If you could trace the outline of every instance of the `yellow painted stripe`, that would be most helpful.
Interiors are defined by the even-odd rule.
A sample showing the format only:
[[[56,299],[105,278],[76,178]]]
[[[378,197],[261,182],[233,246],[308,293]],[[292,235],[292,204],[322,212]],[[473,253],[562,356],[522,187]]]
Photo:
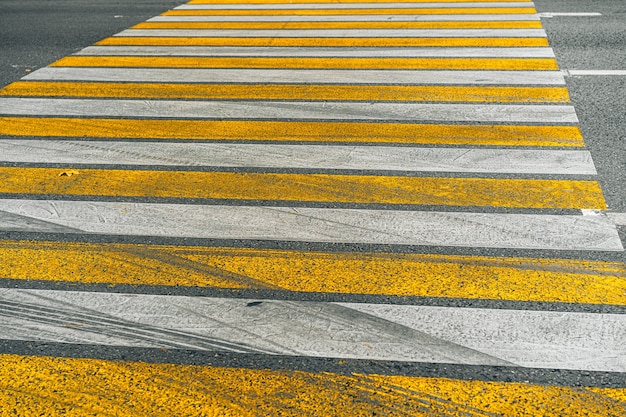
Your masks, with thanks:
[[[271,4],[308,4],[312,3],[319,4],[366,3],[369,1],[364,0],[244,0],[191,0],[185,4]],[[475,2],[479,0],[377,0],[376,3],[427,3],[431,2],[446,3],[458,3]],[[508,2],[532,2],[532,0],[481,0],[479,1],[484,3],[489,2],[507,3]]]
[[[516,8],[377,8],[355,9],[243,9],[239,10],[235,9],[193,10],[171,10],[161,14],[167,16],[208,15],[235,16],[240,15],[253,16],[268,15],[384,15],[388,14],[397,15],[451,15],[494,14],[536,14],[536,9],[532,7],[521,8]]]
[[[0,402],[5,410],[20,416],[41,415],[108,415],[140,417],[145,416],[325,416],[391,416],[454,415],[561,416],[579,415],[603,417],[624,415],[626,408],[621,400],[626,394],[624,388],[603,389],[599,388],[545,386],[528,383],[468,381],[450,379],[359,374],[343,375],[326,372],[314,373],[299,371],[215,367],[194,365],[154,364],[139,362],[47,357],[0,354]]]
[[[180,68],[248,68],[269,69],[273,68],[352,69],[452,69],[467,70],[471,69],[480,70],[558,70],[557,59],[549,58],[351,58],[275,57],[145,57],[123,56],[67,56],[50,65],[56,67],[137,67]]]
[[[135,25],[132,29],[245,29],[249,30],[270,29],[445,29],[521,29],[542,28],[541,21],[469,21],[447,22],[388,22],[383,21],[379,22],[146,22]]]
[[[506,146],[550,146],[583,147],[584,143],[580,129],[575,126],[461,125],[328,122],[232,121],[178,120],[142,120],[120,119],[0,117],[0,135],[20,137],[74,137],[161,139],[230,140],[263,141],[282,141],[425,144]]]
[[[115,244],[22,241],[0,241],[0,276],[7,279],[24,280],[40,280],[60,282],[231,288],[271,289],[296,292],[335,293],[423,297],[620,305],[626,305],[626,267],[623,263],[557,259],[545,259],[390,253],[331,253],[262,249]]]
[[[473,87],[451,86],[371,86],[284,84],[185,84],[70,82],[16,82],[0,90],[0,96],[80,97],[134,98],[169,99],[250,99],[266,100],[270,99],[293,100],[347,100],[370,101],[391,100],[406,101],[475,102],[501,102],[560,103],[569,102],[568,90],[564,87]]]
[[[52,194],[75,195],[217,199],[382,204],[400,204],[526,208],[601,209],[606,208],[600,185],[595,181],[514,179],[414,177],[392,176],[262,173],[163,171],[81,169],[77,175],[63,176],[63,169],[0,167],[0,193],[20,193],[42,195]]]
[[[224,37],[207,38],[199,37],[110,37],[96,43],[96,45],[116,45],[139,46],[143,45],[158,46],[280,46],[303,47],[434,47],[543,47],[549,46],[547,38],[486,38],[482,37],[470,38],[341,38],[300,38],[244,37],[240,38]]]

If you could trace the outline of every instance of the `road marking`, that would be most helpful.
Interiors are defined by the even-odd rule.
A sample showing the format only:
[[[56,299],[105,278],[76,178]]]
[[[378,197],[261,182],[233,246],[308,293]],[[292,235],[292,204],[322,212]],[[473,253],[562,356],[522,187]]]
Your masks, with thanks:
[[[283,38],[257,36],[253,37],[202,37],[195,32],[196,37],[188,37],[181,35],[179,31],[168,31],[169,37],[155,36],[154,31],[147,31],[141,36],[133,32],[125,32],[123,36],[107,38],[96,43],[96,45],[139,45],[172,46],[260,46],[267,47],[276,46],[299,47],[467,47],[542,47],[549,46],[548,41],[544,36],[536,37],[496,37],[490,38],[478,36],[474,37],[450,37],[440,36],[432,38],[392,37],[319,37],[299,38],[295,37]]]
[[[504,149],[394,147],[381,146],[374,148],[363,146],[295,145],[189,143],[150,143],[79,141],[25,140],[14,140],[0,139],[0,161],[7,163],[26,163],[128,165],[194,166],[225,167],[290,168],[320,170],[338,170],[422,172],[460,172],[528,174],[595,175],[596,171],[590,153],[582,150],[526,150]]]
[[[337,8],[317,8],[295,9],[284,8],[278,9],[214,9],[203,7],[195,9],[176,9],[163,13],[163,15],[170,16],[201,15],[213,15],[228,16],[257,15],[261,16],[274,15],[290,16],[293,15],[314,15],[318,16],[337,15],[385,15],[389,14],[396,15],[404,14],[411,15],[436,15],[447,14],[454,15],[477,14],[481,15],[488,14],[536,14],[536,9],[531,7],[519,7],[499,8],[477,7],[467,8],[459,7],[455,4],[455,8],[438,7],[428,8],[411,8],[405,7],[391,8],[391,7],[379,8],[343,9]]]
[[[626,70],[561,70],[565,76],[626,76]]]
[[[228,101],[126,100],[35,98],[23,98],[1,97],[0,102],[0,114],[16,116],[84,116],[155,118],[204,119],[212,117],[218,119],[258,119],[343,120],[362,121],[375,120],[461,122],[524,123],[578,123],[574,106],[566,105],[460,104],[432,104],[405,102],[396,103],[390,102],[355,103],[347,102]]]
[[[280,68],[309,69],[438,69],[483,70],[558,70],[558,65],[555,59],[547,58],[389,58],[339,58],[287,57],[144,57],[122,56],[70,56],[61,59],[50,65],[54,67],[63,66],[102,67],[133,67],[182,68],[254,68],[259,69]]]
[[[603,219],[587,216],[451,212],[310,208],[305,207],[293,208],[278,207],[166,204],[83,201],[55,201],[2,199],[0,203],[0,229],[30,231],[28,224],[23,222],[16,225],[11,215],[18,215],[27,220],[46,222],[55,227],[64,226],[90,233],[125,236],[154,236],[217,239],[242,239],[350,243],[502,248],[600,251],[623,251],[622,243],[614,225]],[[36,231],[45,231],[38,222]]]
[[[376,2],[384,4],[388,3],[405,4],[415,4],[419,6],[422,3],[434,3],[433,0],[381,0]],[[317,4],[328,4],[332,5],[339,2],[335,0],[289,0],[289,4],[308,4],[312,3]],[[275,4],[285,4],[285,0],[250,0],[245,2],[245,4],[250,5]],[[525,4],[532,3],[532,0],[482,0],[482,3],[488,4],[497,3],[521,3]],[[192,0],[177,8],[192,7],[197,7],[195,5],[215,4],[215,2],[211,0]],[[477,0],[441,0],[437,2],[437,4],[453,3],[475,3]],[[341,0],[341,3],[359,3],[366,4],[366,7],[376,6],[370,2],[359,0]],[[241,0],[220,0],[219,4],[241,4]]]
[[[539,17],[535,14],[493,14],[449,15],[451,14],[441,15],[434,14],[426,15],[422,14],[418,15],[396,15],[392,14],[378,15],[349,15],[331,16],[300,15],[282,16],[278,15],[270,16],[247,15],[239,16],[182,15],[165,15],[157,16],[147,20],[147,22],[203,21],[204,22],[369,22],[376,21],[399,22],[436,22],[440,21],[453,22],[457,22],[461,21],[465,22],[478,21],[486,22],[501,21],[540,21]]]
[[[7,279],[22,280],[43,280],[60,282],[201,287],[266,289],[311,293],[334,293],[384,295],[404,297],[429,297],[617,305],[626,304],[626,265],[619,263],[572,260],[388,253],[329,253],[306,251],[237,248],[79,243],[64,242],[0,241],[0,274]]]
[[[298,30],[294,29],[276,30],[235,30],[187,29],[129,29],[114,35],[121,37],[184,37],[225,38],[363,38],[477,38],[543,38],[547,36],[543,29],[380,29],[310,30],[304,29]],[[324,46],[322,43],[315,46]]]
[[[192,409],[199,415],[243,415],[249,409],[269,415],[279,415],[288,409],[299,415],[322,415],[332,409],[335,416],[382,415],[390,410],[402,415],[419,415],[424,409],[484,417],[494,415],[533,415],[539,413],[547,417],[573,415],[583,409],[589,417],[600,417],[623,414],[624,406],[620,399],[626,395],[623,388],[564,387],[516,382],[459,381],[454,379],[354,374],[347,375],[325,372],[314,373],[301,371],[262,370],[191,365],[158,364],[139,362],[9,355],[0,355],[3,366],[0,370],[0,401],[22,416],[31,413],[44,414],[62,405],[65,411],[102,415],[114,410],[124,415],[150,415],[155,413],[155,404],[164,415],[186,415]],[[83,393],[88,385],[90,394]],[[287,392],[291,395],[275,395]]]
[[[372,10],[400,8],[401,9],[431,9],[435,8],[450,9],[501,8],[506,9],[517,8],[527,8],[533,5],[526,1],[518,2],[511,1],[499,2],[448,2],[385,2],[381,5],[369,2],[348,2],[292,3],[282,3],[278,4],[272,3],[229,3],[225,4],[221,3],[188,3],[177,7],[172,11],[185,10],[250,10],[255,12],[259,10],[290,10],[343,9]],[[172,12],[168,10],[165,14]]]
[[[570,103],[567,88],[563,87],[540,88],[536,87],[467,87],[455,86],[451,87],[435,86],[369,86],[278,84],[209,84],[127,83],[25,82],[16,82],[0,90],[0,96],[78,97],[123,98],[167,99],[188,99],[271,100],[362,101],[409,101],[470,102],[525,103]]]
[[[21,137],[93,137],[113,139],[118,138],[265,141],[345,142],[354,143],[389,143],[457,145],[579,147],[584,145],[580,129],[576,126],[473,125],[368,123],[358,122],[319,122],[271,121],[145,120],[119,119],[0,117],[0,135]]]
[[[310,174],[218,172],[119,170],[105,169],[82,169],[70,178],[60,178],[65,170],[53,168],[24,168],[0,167],[0,177],[4,179],[0,187],[0,193],[36,195],[139,197],[265,201],[297,201],[301,202],[409,205],[433,205],[487,207],[572,209],[605,209],[606,205],[599,185],[596,181],[470,178],[409,177],[403,176]]]
[[[587,371],[625,372],[626,351],[619,335],[626,332],[626,314],[569,313],[544,311],[373,304],[284,301],[267,299],[250,306],[255,300],[240,299],[133,294],[42,290],[12,289],[3,289],[0,305],[2,337],[6,339],[47,342],[80,343],[152,348],[187,349],[202,351],[256,353],[275,355],[458,364],[473,365],[517,366],[547,369],[573,369]]]
[[[496,85],[500,84],[511,85],[544,85],[565,86],[565,80],[561,71],[456,71],[434,70],[332,70],[324,69],[318,70],[278,69],[265,70],[253,69],[200,69],[122,68],[44,67],[26,76],[23,80],[34,81],[40,80],[61,81],[96,81],[161,83],[165,80],[172,83],[249,83],[253,80],[257,83],[273,83],[277,84],[290,83],[308,84],[409,85]]]
[[[90,46],[79,51],[73,55],[87,55],[91,56],[110,55],[128,56],[133,55],[160,56],[217,56],[294,57],[396,57],[400,58],[421,57],[453,57],[512,58],[555,58],[552,48],[468,48],[409,48],[321,48],[263,47],[252,48],[240,47],[213,47],[191,46],[187,47],[130,46]]]
[[[538,16],[541,18],[566,17],[595,17],[602,16],[602,14],[598,12],[544,12],[542,13],[538,13]]]
[[[151,21],[137,24],[131,29],[244,29],[248,30],[293,29],[478,29],[506,29],[517,28],[521,29],[542,28],[541,21],[475,21],[469,22],[459,21],[455,22],[443,21],[435,21],[425,22],[421,21],[401,22],[386,21],[352,22],[279,22],[275,23],[269,22],[233,22],[171,21],[165,22]]]

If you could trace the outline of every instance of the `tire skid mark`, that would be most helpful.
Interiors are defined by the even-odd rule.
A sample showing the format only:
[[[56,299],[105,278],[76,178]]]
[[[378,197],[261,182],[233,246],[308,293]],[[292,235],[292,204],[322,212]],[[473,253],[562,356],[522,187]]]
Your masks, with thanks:
[[[171,348],[227,351],[245,353],[260,353],[273,354],[284,353],[279,351],[272,351],[225,340],[176,330],[166,329],[112,317],[102,313],[84,309],[72,310],[58,306],[53,309],[34,304],[4,300],[0,300],[0,314],[5,316],[14,318],[17,316],[26,320],[57,327],[66,327],[80,332],[93,333],[130,340],[138,340],[152,344],[163,345]],[[66,304],[61,301],[39,296],[57,304]]]

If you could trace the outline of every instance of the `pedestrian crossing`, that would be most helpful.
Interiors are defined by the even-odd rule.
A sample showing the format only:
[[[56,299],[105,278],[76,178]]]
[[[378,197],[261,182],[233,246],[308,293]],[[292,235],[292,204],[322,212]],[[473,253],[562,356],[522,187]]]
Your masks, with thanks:
[[[622,415],[625,411],[626,268],[619,257],[624,249],[616,225],[598,213],[607,209],[591,154],[585,149],[576,113],[532,1],[449,1],[193,0],[35,71],[0,91],[0,371],[0,402],[25,415],[31,410],[58,415],[61,409],[95,413],[113,410],[120,415],[568,415]]]

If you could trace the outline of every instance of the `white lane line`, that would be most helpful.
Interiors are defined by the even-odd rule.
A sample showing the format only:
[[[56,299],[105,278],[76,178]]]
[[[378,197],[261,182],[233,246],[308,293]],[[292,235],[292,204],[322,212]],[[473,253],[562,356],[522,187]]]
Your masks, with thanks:
[[[268,22],[374,22],[378,21],[407,22],[422,21],[422,22],[445,21],[534,21],[540,20],[538,15],[534,14],[492,14],[430,15],[405,15],[407,14],[400,15],[384,14],[386,15],[256,15],[208,16],[204,15],[182,16],[157,16],[146,21],[151,22]]]
[[[410,121],[482,122],[497,123],[578,123],[573,105],[511,105],[489,104],[430,104],[399,102],[321,102],[279,101],[206,101],[67,99],[27,98],[0,98],[0,114],[16,116],[52,116],[166,118],[193,119],[241,119],[258,120],[262,119],[283,120],[290,119],[313,120],[341,120]]]
[[[384,48],[351,48],[343,47],[325,48],[309,47],[305,48],[293,47],[214,47],[192,46],[89,46],[73,55],[105,56],[109,55],[140,56],[234,56],[257,57],[401,57],[405,58],[416,57],[458,57],[463,58],[478,57],[501,58],[555,58],[552,48],[535,47],[505,48],[443,48],[439,47],[425,48]]]
[[[539,368],[621,372],[626,371],[626,350],[623,341],[626,330],[626,315],[537,311],[371,304],[310,302],[134,294],[67,291],[5,289],[0,297],[0,339],[13,340],[188,349],[210,351],[254,352],[294,356],[346,358],[458,364],[515,366]],[[82,326],[70,325],[78,321]]]
[[[98,234],[134,236],[178,237],[218,239],[240,239],[395,245],[410,245],[590,251],[624,251],[616,227],[601,217],[574,215],[551,215],[387,210],[268,207],[264,206],[233,206],[78,201],[60,201],[1,199],[0,204],[0,230],[23,230],[14,224],[3,220],[2,212],[10,213]]]
[[[506,37],[521,38],[547,38],[546,32],[542,29],[339,29],[330,29],[326,30],[310,29],[256,30],[234,30],[226,29],[222,30],[208,29],[127,29],[113,36],[120,37],[224,37],[287,38],[327,37],[331,38],[354,37],[362,38],[395,37],[436,38],[442,37],[465,38],[471,37],[498,38]]]
[[[538,13],[538,16],[541,18],[566,17],[595,17],[602,16],[602,14],[598,12],[544,12],[542,13]]]
[[[561,72],[566,76],[626,76],[626,70],[571,70],[565,69]]]
[[[277,10],[324,9],[390,9],[397,8],[401,9],[446,8],[530,8],[534,7],[532,2],[449,2],[409,3],[381,3],[364,2],[360,3],[312,3],[292,4],[288,3],[270,4],[188,4],[177,7],[173,10]]]
[[[231,82],[246,83],[289,83],[312,84],[371,84],[382,85],[386,84],[403,85],[546,85],[564,86],[566,81],[561,71],[463,71],[431,70],[320,70],[274,69],[270,70],[256,69],[174,69],[152,68],[92,68],[70,67],[45,67],[28,74],[23,80],[44,81],[107,81],[116,82],[227,83]]]
[[[437,172],[595,175],[596,171],[589,152],[578,150],[533,150],[437,148],[300,145],[286,145],[179,143],[150,143],[78,141],[20,140],[0,140],[0,161],[15,163],[104,164],[236,167],[284,168]]]

